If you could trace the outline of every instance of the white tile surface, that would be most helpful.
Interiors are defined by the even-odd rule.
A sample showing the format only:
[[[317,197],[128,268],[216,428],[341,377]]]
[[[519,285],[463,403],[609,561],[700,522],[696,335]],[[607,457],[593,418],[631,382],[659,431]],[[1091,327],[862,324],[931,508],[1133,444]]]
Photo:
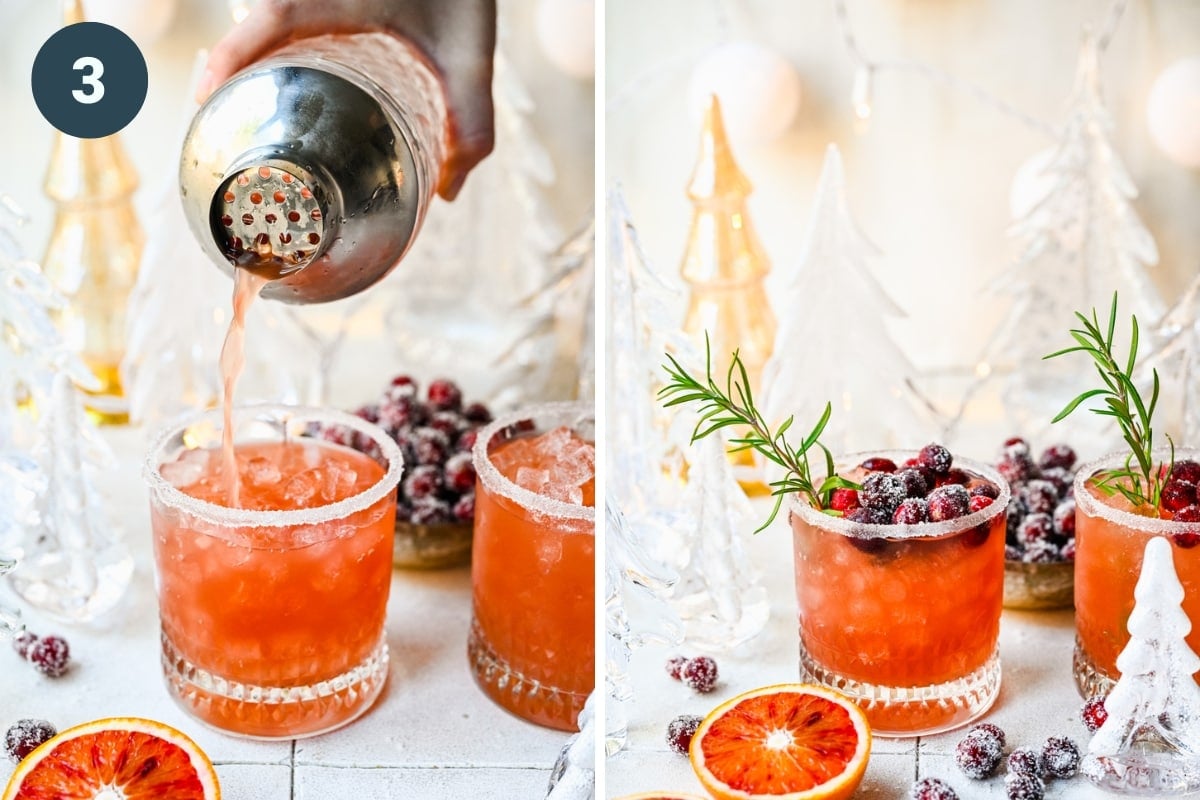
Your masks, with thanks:
[[[668,721],[680,714],[703,715],[727,698],[760,686],[798,680],[796,630],[790,535],[782,518],[750,542],[751,556],[762,571],[772,602],[770,621],[761,636],[732,654],[715,654],[721,674],[717,690],[708,695],[697,695],[665,674],[664,663],[672,653],[697,654],[694,649],[653,647],[635,653],[633,668],[635,695],[630,711],[628,748],[607,760],[606,796],[610,798],[641,791],[670,790],[700,792],[700,786],[686,758],[669,751],[664,738]],[[1003,672],[1002,692],[985,720],[997,723],[1006,731],[1009,747],[1038,746],[1050,735],[1070,735],[1084,748],[1088,735],[1077,714],[1081,705],[1070,674],[1074,632],[1072,612],[1005,612],[1002,621],[1000,643]],[[964,799],[1005,797],[1002,776],[979,782],[966,778],[953,763],[952,752],[963,731],[919,739],[874,739],[867,774],[855,798],[904,799],[917,774],[946,779]],[[1050,783],[1046,798],[1096,798],[1101,794],[1083,779]],[[756,510],[765,515],[769,507],[756,500]]]
[[[356,800],[462,800],[466,798],[500,798],[516,800],[533,800],[544,797],[549,777],[549,769],[395,769],[353,770],[325,767],[297,766],[294,800],[330,800],[334,798],[352,798]]]
[[[282,800],[286,798],[413,798],[417,800],[470,797],[539,798],[544,795],[549,770],[568,735],[528,724],[494,706],[475,686],[467,668],[466,637],[471,598],[469,569],[394,573],[387,628],[393,663],[388,683],[377,705],[353,725],[327,735],[294,743],[290,742],[258,742],[229,736],[195,722],[169,700],[161,675],[147,503],[140,475],[143,434],[137,430],[104,430],[120,457],[119,467],[103,477],[101,488],[111,500],[137,560],[135,581],[123,611],[104,627],[76,629],[45,621],[0,586],[0,599],[21,607],[28,628],[41,634],[61,631],[72,647],[73,668],[60,680],[47,679],[19,660],[6,643],[0,643],[0,733],[19,717],[47,718],[60,729],[105,716],[142,716],[165,722],[191,735],[217,765],[226,800]],[[0,787],[14,766],[0,756]],[[293,762],[297,786],[292,793]]]

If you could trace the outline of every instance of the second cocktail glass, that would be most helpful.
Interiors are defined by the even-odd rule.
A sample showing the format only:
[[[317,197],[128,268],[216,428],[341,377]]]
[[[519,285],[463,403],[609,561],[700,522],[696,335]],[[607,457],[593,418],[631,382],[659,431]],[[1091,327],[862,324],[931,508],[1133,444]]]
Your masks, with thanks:
[[[1003,593],[1005,513],[1010,494],[1006,482],[992,468],[960,458],[953,463],[975,481],[986,481],[996,486],[999,496],[986,508],[956,519],[912,525],[862,524],[829,515],[794,497],[791,508],[799,620],[801,674],[804,678],[844,692],[865,710],[875,735],[912,736],[955,729],[984,714],[998,695],[1001,671],[997,646]],[[871,456],[903,461],[915,452],[848,455],[847,463],[856,464]],[[853,477],[853,470],[838,470],[840,475]]]
[[[594,468],[594,411],[589,405],[560,403],[537,406],[499,418],[481,431],[475,443],[474,460],[478,478],[472,563],[473,613],[468,645],[469,661],[477,683],[494,702],[525,720],[557,729],[572,730],[594,683],[594,574],[595,552]]]
[[[347,724],[367,710],[380,693],[389,671],[384,622],[391,577],[396,486],[402,471],[401,451],[384,431],[354,416],[333,411],[283,406],[234,408],[234,446],[241,482],[240,508],[227,507],[221,461],[221,409],[196,414],[166,428],[151,448],[144,467],[149,488],[161,627],[163,667],[169,692],[186,712],[221,730],[249,737],[271,739],[316,735]],[[348,428],[378,446],[379,460],[322,439],[321,431],[334,425]]]

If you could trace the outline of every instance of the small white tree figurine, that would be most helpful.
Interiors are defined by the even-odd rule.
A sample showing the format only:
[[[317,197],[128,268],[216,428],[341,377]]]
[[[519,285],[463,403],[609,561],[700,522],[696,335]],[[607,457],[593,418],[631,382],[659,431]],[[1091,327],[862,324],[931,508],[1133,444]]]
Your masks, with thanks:
[[[127,588],[133,571],[133,559],[117,533],[93,480],[96,471],[111,467],[116,459],[85,416],[80,394],[67,375],[60,373],[54,380],[51,395],[40,420],[40,440],[36,453],[47,483],[38,501],[39,523],[25,533],[21,563],[9,578],[15,591],[29,603],[54,617],[73,622],[89,622],[115,607]]]
[[[905,316],[871,273],[869,263],[880,255],[877,249],[858,229],[847,204],[842,158],[836,144],[827,149],[800,261],[775,299],[780,322],[772,354],[764,369],[762,402],[765,420],[773,426],[792,416],[817,419],[829,400],[835,409],[823,439],[834,452],[855,452],[869,448],[919,446],[939,433],[929,402],[912,385],[914,369],[887,329],[887,319]],[[851,331],[834,346],[828,346],[829,331]]]
[[[1131,639],[1115,662],[1121,676],[1105,700],[1107,719],[1090,742],[1081,770],[1096,784],[1109,790],[1151,795],[1181,794],[1200,790],[1200,690],[1192,676],[1200,667],[1200,659],[1184,639],[1193,626],[1181,607],[1185,594],[1174,567],[1170,540],[1154,536],[1146,545],[1141,572],[1135,590],[1135,605],[1127,624]]]
[[[769,616],[769,602],[766,591],[745,550],[744,540],[753,528],[751,510],[727,457],[724,439],[716,434],[694,442],[688,456],[688,485],[684,498],[684,508],[693,514],[693,538],[685,550],[689,560],[679,569],[680,577],[670,601],[685,625],[685,641],[703,650],[726,652],[751,639],[763,629]]]

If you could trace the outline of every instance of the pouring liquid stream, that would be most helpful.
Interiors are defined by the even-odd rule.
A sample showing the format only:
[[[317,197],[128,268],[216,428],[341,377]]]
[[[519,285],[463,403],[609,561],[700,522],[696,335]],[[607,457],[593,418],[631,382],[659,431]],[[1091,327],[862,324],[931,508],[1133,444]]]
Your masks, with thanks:
[[[222,348],[219,361],[223,388],[222,460],[228,506],[232,508],[240,508],[240,481],[234,449],[233,408],[234,391],[245,364],[245,325],[246,315],[252,303],[270,279],[247,269],[235,269],[232,318]]]

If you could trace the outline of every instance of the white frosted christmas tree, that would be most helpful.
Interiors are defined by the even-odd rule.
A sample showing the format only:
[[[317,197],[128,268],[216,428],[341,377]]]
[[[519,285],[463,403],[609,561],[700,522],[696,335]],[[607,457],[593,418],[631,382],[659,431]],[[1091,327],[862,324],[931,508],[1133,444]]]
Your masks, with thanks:
[[[455,202],[433,204],[415,245],[387,282],[391,299],[387,318],[400,366],[420,379],[450,375],[461,383],[467,395],[486,399],[491,407],[509,407],[549,396],[556,353],[557,296],[545,289],[556,285],[554,256],[566,238],[548,197],[556,178],[555,167],[530,118],[535,106],[514,66],[499,47],[496,54],[494,82],[495,140],[493,153],[472,171]]]
[[[41,408],[39,444],[35,452],[47,484],[38,499],[38,524],[25,532],[19,567],[9,578],[13,588],[24,600],[49,615],[71,622],[87,622],[104,614],[118,604],[129,584],[133,569],[133,560],[108,513],[108,508],[94,482],[97,472],[112,468],[115,458],[85,414],[80,393],[66,374],[56,375],[48,402]]]
[[[21,630],[23,626],[20,621],[20,614],[16,611],[0,604],[0,640],[11,637]],[[0,577],[4,576],[15,567],[16,562],[12,559],[0,557]]]
[[[1122,304],[1147,325],[1161,316],[1163,305],[1144,268],[1158,263],[1155,241],[1131,205],[1138,192],[1112,141],[1113,120],[1102,99],[1096,39],[1087,34],[1082,45],[1073,89],[1060,139],[1043,171],[1047,193],[1021,218],[1015,221],[1010,232],[1021,251],[1016,264],[993,283],[996,290],[1012,296],[1010,308],[989,340],[981,361],[991,370],[1007,373],[1001,382],[1005,406],[1019,433],[1036,438],[1044,434],[1050,419],[1094,377],[1090,363],[1082,359],[1073,364],[1041,360],[1063,340],[1076,311],[1108,307],[1113,290],[1119,291]],[[1111,434],[1112,426],[1102,426],[1097,418],[1072,420],[1078,436]]]
[[[684,510],[692,516],[692,538],[683,552],[687,560],[679,569],[680,577],[671,596],[671,604],[685,624],[685,641],[703,650],[726,652],[755,637],[767,623],[770,606],[766,591],[746,552],[745,543],[754,527],[749,503],[733,472],[722,436],[711,435],[694,443],[688,455],[688,485],[684,495]]]
[[[1081,771],[1097,785],[1113,791],[1152,795],[1180,794],[1200,790],[1200,689],[1192,677],[1200,667],[1200,659],[1184,640],[1193,625],[1181,607],[1185,594],[1174,567],[1170,540],[1154,536],[1146,544],[1141,572],[1134,593],[1135,605],[1126,624],[1131,638],[1116,660],[1121,677],[1105,699],[1106,721],[1093,736]]]
[[[546,800],[595,800],[595,771],[596,767],[595,752],[595,719],[594,702],[597,696],[594,691],[589,697],[578,718],[579,732],[571,737],[563,747],[551,773]]]
[[[800,419],[818,419],[827,401],[833,404],[833,416],[822,438],[836,454],[879,448],[921,446],[940,432],[931,406],[913,385],[914,368],[888,332],[887,320],[905,315],[873,276],[870,265],[881,253],[860,231],[847,204],[844,172],[840,150],[832,143],[827,149],[800,261],[772,299],[780,322],[772,355],[764,368],[761,401],[765,420],[774,427],[793,414]]]

